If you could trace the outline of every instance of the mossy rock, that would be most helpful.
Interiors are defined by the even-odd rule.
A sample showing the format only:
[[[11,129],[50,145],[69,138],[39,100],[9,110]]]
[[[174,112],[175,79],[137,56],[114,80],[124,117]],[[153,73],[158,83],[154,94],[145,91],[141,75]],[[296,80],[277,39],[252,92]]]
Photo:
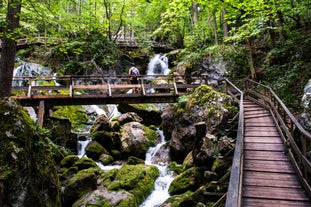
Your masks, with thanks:
[[[136,206],[142,203],[145,199],[151,192],[154,186],[154,181],[159,175],[159,171],[156,166],[139,164],[137,165],[129,165],[125,164],[121,168],[109,173],[102,176],[103,181],[107,186],[108,191],[117,191],[124,190],[134,195],[135,199]]]
[[[203,181],[204,181],[200,171],[199,168],[195,167],[193,167],[188,169],[176,177],[172,182],[169,188],[169,191],[170,195],[175,195],[184,193],[188,191],[194,191],[202,185]]]
[[[86,154],[88,157],[93,159],[94,160],[98,160],[101,154],[109,154],[109,153],[102,145],[95,141],[91,141],[87,146],[85,149],[86,153]]]
[[[128,157],[128,162],[127,163],[131,165],[142,164],[146,163],[145,162],[145,161],[139,158],[133,156],[129,156],[131,157]]]
[[[74,163],[73,167],[78,167],[78,170],[81,170],[91,168],[99,168],[95,162],[92,159],[84,157],[78,160]]]
[[[31,119],[26,110],[17,103],[16,100],[9,98],[0,99],[0,124],[1,128],[0,133],[1,140],[0,145],[0,158],[1,198],[5,198],[5,206],[61,206],[61,184],[57,172],[57,167],[50,150],[50,146],[48,140],[50,134]]]
[[[111,155],[107,154],[102,154],[101,156],[100,154],[99,160],[102,164],[107,165],[111,164],[114,160],[114,159]]]
[[[92,190],[95,190],[97,186],[97,179],[98,175],[96,170],[92,169],[86,169],[88,170],[84,170],[80,171],[76,174],[69,180],[67,185],[65,186],[64,193],[64,205],[67,206],[71,206],[74,202],[85,194]]]
[[[75,162],[77,162],[79,159],[79,157],[75,155],[70,155],[66,156],[60,163],[60,166],[63,167],[67,168],[73,166]]]

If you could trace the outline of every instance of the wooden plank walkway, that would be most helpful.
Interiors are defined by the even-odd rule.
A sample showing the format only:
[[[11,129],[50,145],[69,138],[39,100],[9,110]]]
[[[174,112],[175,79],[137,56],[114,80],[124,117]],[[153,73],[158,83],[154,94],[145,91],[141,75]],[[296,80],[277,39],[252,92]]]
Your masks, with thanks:
[[[286,151],[282,140],[271,115],[269,111],[258,105],[253,102],[245,100],[244,103],[244,156],[242,196],[242,207],[290,207],[311,206],[310,200],[301,185],[297,177],[294,169],[286,155]]]

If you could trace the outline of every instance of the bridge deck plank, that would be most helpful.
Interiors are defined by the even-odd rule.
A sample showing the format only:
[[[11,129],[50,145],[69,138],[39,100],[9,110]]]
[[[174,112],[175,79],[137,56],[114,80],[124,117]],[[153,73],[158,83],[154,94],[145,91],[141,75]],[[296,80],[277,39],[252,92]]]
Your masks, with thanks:
[[[298,179],[293,166],[286,155],[286,149],[273,121],[271,114],[265,109],[254,103],[247,101],[245,103],[244,120],[245,124],[244,133],[244,160],[243,171],[242,202],[242,207],[263,206],[279,206],[283,207],[294,206],[311,206],[311,202]]]

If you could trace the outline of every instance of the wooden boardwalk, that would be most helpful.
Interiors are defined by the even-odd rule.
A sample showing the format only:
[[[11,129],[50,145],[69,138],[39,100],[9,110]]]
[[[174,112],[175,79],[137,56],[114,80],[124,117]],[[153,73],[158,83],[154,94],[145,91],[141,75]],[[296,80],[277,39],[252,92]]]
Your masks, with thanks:
[[[262,206],[273,207],[282,207],[289,206],[294,207],[307,206],[311,207],[311,202],[301,184],[293,167],[286,154],[286,149],[284,146],[283,141],[277,129],[272,116],[269,111],[251,101],[245,100],[244,105],[244,161],[242,183],[242,205],[240,206],[247,207],[251,206],[258,207]]]

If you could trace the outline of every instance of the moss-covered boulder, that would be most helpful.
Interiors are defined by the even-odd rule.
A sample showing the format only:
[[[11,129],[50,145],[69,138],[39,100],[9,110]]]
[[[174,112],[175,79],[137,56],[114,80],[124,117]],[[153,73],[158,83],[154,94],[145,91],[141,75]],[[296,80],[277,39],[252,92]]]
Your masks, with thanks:
[[[200,168],[194,167],[188,169],[176,177],[172,182],[169,188],[169,191],[170,195],[173,195],[185,193],[185,192],[190,191],[194,192],[196,190],[204,183],[204,179],[199,169]]]
[[[97,186],[97,180],[99,173],[98,169],[97,169],[92,168],[80,171],[76,174],[70,179],[65,187],[63,192],[64,204],[66,206],[70,206],[77,200],[85,194],[89,192],[90,191],[95,190]]]
[[[67,168],[73,166],[75,162],[76,163],[79,159],[79,157],[75,155],[70,155],[66,156],[62,161],[61,159],[60,166],[63,167]]]
[[[101,154],[109,154],[107,150],[101,145],[97,142],[95,141],[91,141],[87,146],[85,149],[86,154],[88,157],[93,159],[94,160],[98,160]]]
[[[157,167],[153,166],[144,165],[138,164],[140,165],[124,165],[120,168],[109,171],[102,174],[100,185],[96,190],[91,192],[80,199],[72,206],[103,206],[118,207],[138,207],[145,199],[151,192],[153,188],[155,179],[159,176],[159,171]]]
[[[57,172],[57,166],[52,158],[52,154],[50,150],[49,142],[44,138],[48,136],[29,116],[25,110],[13,99],[5,98],[0,100],[0,127],[1,125],[0,136],[0,206],[31,206],[38,207],[42,206],[53,207],[61,206],[61,187]]]
[[[114,160],[114,159],[111,155],[107,154],[102,154],[101,156],[100,154],[99,160],[103,165],[107,165],[111,164]]]
[[[155,140],[156,140],[158,136],[156,132],[156,131],[137,122],[131,122],[125,124],[122,129],[121,136],[121,153],[122,151],[124,157],[134,156],[143,159],[145,158],[145,155],[149,147],[155,145]]]

